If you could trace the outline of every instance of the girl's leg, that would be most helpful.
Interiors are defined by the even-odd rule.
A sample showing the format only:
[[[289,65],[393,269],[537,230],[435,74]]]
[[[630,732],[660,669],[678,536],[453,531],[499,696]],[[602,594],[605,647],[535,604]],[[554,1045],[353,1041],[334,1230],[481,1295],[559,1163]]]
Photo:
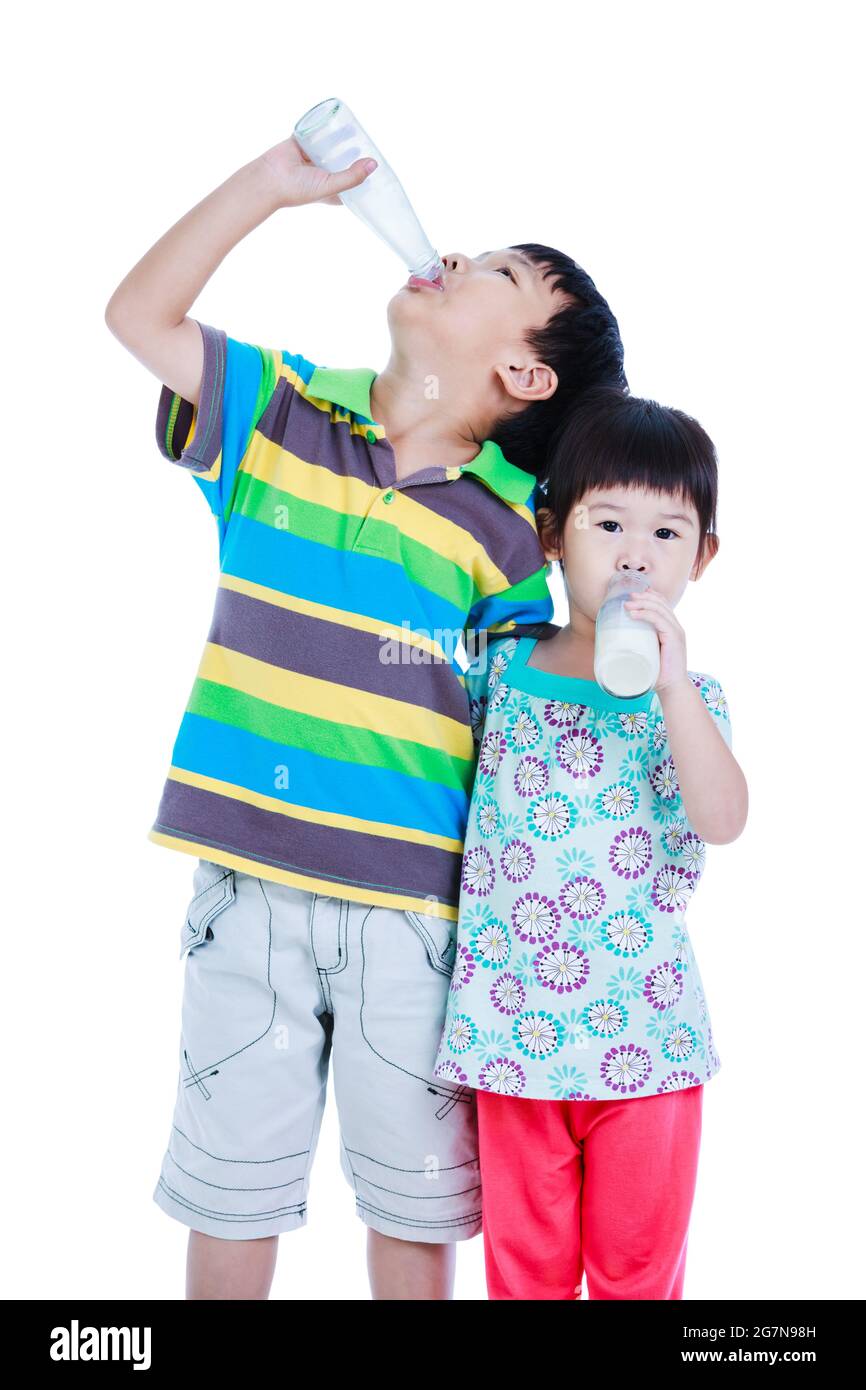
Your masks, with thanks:
[[[581,1282],[580,1219],[581,1155],[568,1130],[567,1115],[568,1102],[537,1100],[501,1095],[478,1089],[477,1102],[483,1233],[488,1294],[490,1299],[576,1299]]]
[[[704,1085],[638,1098],[597,1103],[584,1137],[584,1175],[581,1217],[589,1299],[633,1299],[677,1300],[682,1298],[689,1224],[697,1176]]]

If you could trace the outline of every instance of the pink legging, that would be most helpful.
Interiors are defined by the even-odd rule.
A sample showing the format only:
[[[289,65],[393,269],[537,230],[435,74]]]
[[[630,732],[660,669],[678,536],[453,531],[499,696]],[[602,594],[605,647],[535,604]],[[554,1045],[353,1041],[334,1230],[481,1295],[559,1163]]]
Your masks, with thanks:
[[[578,1299],[585,1267],[589,1299],[682,1299],[688,1231],[697,1175],[704,1085],[620,1101],[533,1100],[477,1090],[483,1233],[489,1299]]]

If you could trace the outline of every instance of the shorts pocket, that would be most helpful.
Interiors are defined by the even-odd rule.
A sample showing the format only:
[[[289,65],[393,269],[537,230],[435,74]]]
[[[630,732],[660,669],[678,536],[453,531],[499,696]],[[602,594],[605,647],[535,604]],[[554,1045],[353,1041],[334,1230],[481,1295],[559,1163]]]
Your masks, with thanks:
[[[180,959],[188,949],[200,946],[214,937],[212,925],[219,913],[229,906],[235,897],[234,870],[202,859],[194,877],[194,895],[189,905],[181,933]]]
[[[456,951],[457,924],[448,922],[443,919],[426,916],[410,910],[404,910],[408,921],[424,944],[431,967],[450,977],[453,970]]]
[[[456,941],[456,925],[419,912],[402,909],[394,911],[371,908],[362,921],[360,941],[361,979],[356,992],[360,1033],[380,1070],[358,1072],[370,1086],[377,1088],[380,1101],[399,1106],[399,1093],[390,1089],[397,1074],[423,1084],[424,1104],[439,1105],[439,1091],[431,1085],[438,1045],[446,1016]]]

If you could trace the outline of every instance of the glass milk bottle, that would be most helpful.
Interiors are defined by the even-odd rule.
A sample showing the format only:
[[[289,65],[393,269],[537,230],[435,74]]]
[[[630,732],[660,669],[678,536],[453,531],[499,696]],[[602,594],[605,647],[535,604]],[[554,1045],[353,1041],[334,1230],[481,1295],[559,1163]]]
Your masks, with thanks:
[[[622,698],[642,696],[653,687],[658,677],[660,666],[660,647],[656,630],[648,621],[632,616],[624,606],[632,591],[641,592],[650,587],[650,581],[638,572],[619,572],[611,579],[596,619],[594,671],[596,681],[608,694]]]
[[[303,151],[314,164],[332,173],[344,170],[361,157],[371,157],[377,161],[377,167],[361,184],[338,195],[345,204],[400,257],[410,272],[410,278],[432,283],[441,290],[444,265],[425,234],[398,178],[345,103],[337,98],[329,98],[312,107],[295,124],[293,135]]]

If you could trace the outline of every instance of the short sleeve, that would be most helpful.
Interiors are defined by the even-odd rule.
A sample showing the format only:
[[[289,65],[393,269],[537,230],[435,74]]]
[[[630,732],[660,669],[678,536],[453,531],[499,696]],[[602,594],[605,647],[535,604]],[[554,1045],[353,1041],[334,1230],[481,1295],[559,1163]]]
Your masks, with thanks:
[[[733,748],[732,743],[730,714],[726,695],[719,681],[707,673],[689,672],[690,676],[715,720],[717,726],[729,749]]]
[[[525,578],[497,592],[479,597],[473,602],[466,620],[465,635],[467,650],[473,650],[473,634],[487,631],[488,635],[525,635],[525,629],[549,622],[553,615],[554,607],[547,580],[547,565],[543,564]]]
[[[499,638],[486,632],[470,655],[469,664],[464,674],[464,678],[469,704],[469,720],[476,749],[480,746],[490,699],[506,672],[509,661],[517,646],[517,639],[506,636]]]
[[[202,334],[204,351],[202,384],[197,408],[163,383],[158,402],[156,425],[157,444],[164,458],[190,470],[214,513],[224,524],[230,512],[238,467],[281,376],[282,352],[234,340],[223,331],[196,320]]]

